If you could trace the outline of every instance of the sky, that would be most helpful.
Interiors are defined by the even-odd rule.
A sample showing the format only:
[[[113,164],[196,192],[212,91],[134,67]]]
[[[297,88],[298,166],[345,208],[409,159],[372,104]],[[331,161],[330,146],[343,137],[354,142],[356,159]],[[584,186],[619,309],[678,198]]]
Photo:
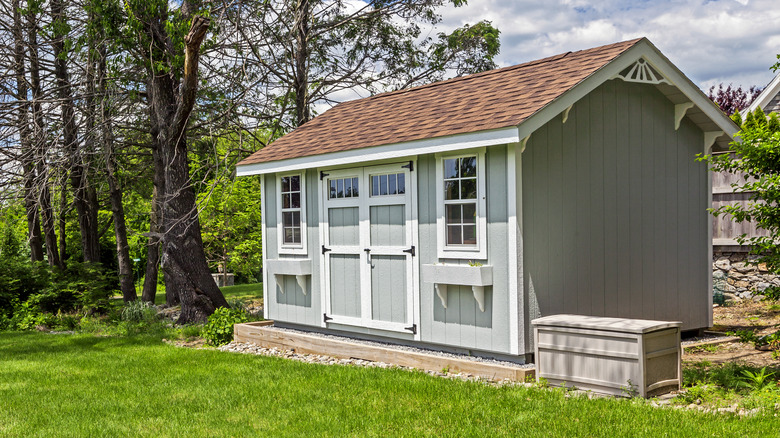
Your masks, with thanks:
[[[450,6],[440,9],[443,20],[437,27],[444,31],[482,20],[489,20],[500,30],[501,52],[496,61],[500,67],[517,64],[561,53],[589,48],[644,36],[705,92],[713,85],[721,83],[747,86],[756,85],[764,88],[775,75],[769,68],[777,61],[776,54],[780,53],[780,0],[692,0],[688,1],[648,0],[621,1],[617,0],[588,1],[582,0],[469,0],[467,6],[457,8]]]

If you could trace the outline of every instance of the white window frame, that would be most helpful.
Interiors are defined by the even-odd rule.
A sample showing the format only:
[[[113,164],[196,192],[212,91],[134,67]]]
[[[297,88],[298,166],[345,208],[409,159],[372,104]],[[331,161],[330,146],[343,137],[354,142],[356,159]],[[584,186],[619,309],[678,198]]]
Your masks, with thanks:
[[[299,171],[297,172],[281,173],[276,176],[277,224],[278,250],[279,254],[286,254],[307,255],[307,236],[306,213],[306,171]],[[300,176],[300,207],[301,229],[301,244],[294,244],[284,243],[283,211],[282,192],[282,187],[281,178],[291,176]]]
[[[487,258],[486,193],[485,148],[480,148],[475,150],[461,151],[449,154],[436,154],[436,191],[437,213],[437,254],[439,259],[455,259],[486,260]],[[450,246],[446,245],[446,234],[443,167],[445,159],[461,158],[472,156],[477,156],[477,171],[476,230],[477,244],[472,247],[462,245]]]

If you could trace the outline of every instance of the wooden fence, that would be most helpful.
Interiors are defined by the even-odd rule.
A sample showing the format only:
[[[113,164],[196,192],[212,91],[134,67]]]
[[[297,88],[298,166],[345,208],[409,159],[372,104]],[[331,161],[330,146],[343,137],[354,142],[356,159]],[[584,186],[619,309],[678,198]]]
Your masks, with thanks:
[[[745,181],[743,176],[725,172],[712,172],[712,189],[713,193],[712,206],[715,210],[724,205],[733,205],[737,204],[746,205],[755,201],[750,201],[753,192],[741,192],[738,187],[732,187],[732,184],[741,184]],[[764,236],[768,234],[765,230],[759,229],[754,222],[734,222],[730,214],[722,214],[717,217],[713,217],[713,246],[738,246],[737,237],[745,233],[747,237]],[[740,249],[747,251],[746,247]]]

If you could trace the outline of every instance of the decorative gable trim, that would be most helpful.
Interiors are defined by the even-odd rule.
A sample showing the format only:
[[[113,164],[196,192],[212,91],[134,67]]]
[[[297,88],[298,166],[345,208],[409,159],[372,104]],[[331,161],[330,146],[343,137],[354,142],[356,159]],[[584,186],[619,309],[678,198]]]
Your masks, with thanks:
[[[614,76],[612,79],[621,79],[627,82],[632,82],[657,85],[663,83],[673,85],[662,74],[657,71],[641,56],[634,64],[623,70]]]

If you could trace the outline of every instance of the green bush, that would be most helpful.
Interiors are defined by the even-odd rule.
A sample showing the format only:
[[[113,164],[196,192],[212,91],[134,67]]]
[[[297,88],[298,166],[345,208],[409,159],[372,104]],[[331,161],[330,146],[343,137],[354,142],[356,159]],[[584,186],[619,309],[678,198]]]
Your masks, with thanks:
[[[202,334],[209,344],[216,346],[227,344],[233,340],[233,325],[239,323],[248,322],[248,314],[243,310],[220,307],[209,317],[207,322],[202,331]]]
[[[51,268],[44,263],[34,263],[27,260],[15,258],[3,258],[0,262],[0,314],[4,314],[10,317],[14,309],[14,302],[18,301],[19,303],[27,301],[30,296],[41,292],[51,284],[52,275]]]
[[[140,300],[136,300],[125,304],[121,311],[121,320],[129,322],[153,322],[158,319],[156,308],[150,303],[144,302]]]
[[[765,300],[772,301],[779,301],[780,299],[780,287],[774,286],[773,286],[766,289],[762,292],[761,293],[765,296]]]
[[[43,313],[38,306],[28,301],[16,306],[13,315],[10,319],[10,329],[23,330],[32,330],[39,326],[50,326],[54,315]]]

